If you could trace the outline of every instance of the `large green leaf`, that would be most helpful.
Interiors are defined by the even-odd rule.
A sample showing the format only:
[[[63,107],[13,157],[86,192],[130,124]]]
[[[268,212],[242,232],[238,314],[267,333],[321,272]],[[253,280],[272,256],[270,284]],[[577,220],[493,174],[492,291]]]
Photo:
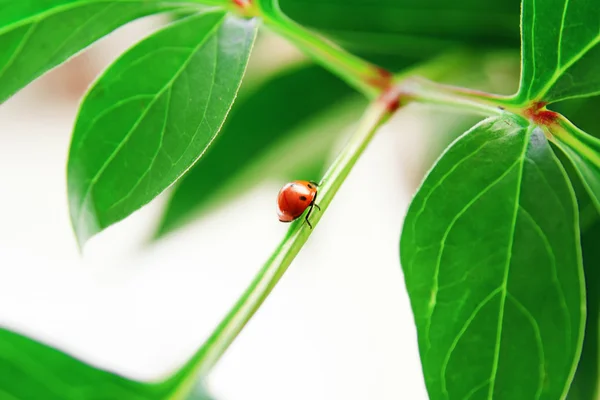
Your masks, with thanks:
[[[289,16],[302,24],[317,29],[352,51],[372,55],[399,55],[412,58],[427,56],[446,50],[450,47],[468,43],[480,43],[488,47],[497,44],[518,46],[518,34],[519,0],[461,0],[457,1],[433,0],[279,0],[281,7]]]
[[[522,63],[521,84],[517,97],[519,101],[537,100],[551,102],[574,97],[588,96],[600,93],[600,75],[597,67],[600,61],[600,7],[597,0],[524,0],[522,8]]]
[[[597,209],[600,210],[600,139],[587,134],[575,126],[563,117],[559,116],[557,123],[550,126],[549,129],[552,134],[553,141],[565,154],[570,159],[574,166]]]
[[[600,316],[600,268],[600,245],[600,221],[582,233],[582,241],[583,259],[585,270],[587,301],[587,317],[584,342],[580,361],[568,395],[566,400],[597,400],[600,394],[599,386],[600,378],[599,362],[600,358],[599,346],[600,336],[599,328]]]
[[[158,32],[135,46],[114,63],[96,83],[83,102],[75,129],[70,151],[68,167],[68,187],[72,223],[80,243],[111,224],[124,218],[151,200],[180,177],[204,152],[218,133],[233,102],[242,79],[256,32],[256,21],[239,19],[229,16],[219,10],[183,19]]]
[[[266,177],[289,177],[290,168],[295,170],[304,163],[311,164],[311,160],[322,159],[327,156],[334,140],[338,139],[343,123],[348,123],[348,119],[335,112],[346,101],[355,94],[346,84],[320,67],[312,66],[294,67],[279,74],[241,97],[236,103],[218,138],[206,154],[179,182],[171,198],[161,225],[161,233],[168,231],[199,211],[229,187],[233,195],[238,194]],[[318,116],[334,112],[334,122],[328,123]],[[283,149],[283,142],[294,140],[297,145]],[[275,147],[279,149],[275,157],[268,157]],[[319,117],[318,126],[310,122]],[[269,162],[256,163],[267,158]],[[251,174],[244,172],[250,170]]]
[[[33,80],[100,38],[117,28],[139,17],[175,9],[178,2],[171,0],[139,1],[75,0],[48,0],[44,1],[24,0],[0,0],[0,103]]]
[[[581,348],[584,319],[584,293],[576,202],[568,180],[541,130],[511,117],[487,119],[459,138],[441,158],[429,174],[410,206],[404,225],[401,241],[401,260],[418,331],[419,345],[426,383],[431,399],[557,400],[561,398],[568,388]]]

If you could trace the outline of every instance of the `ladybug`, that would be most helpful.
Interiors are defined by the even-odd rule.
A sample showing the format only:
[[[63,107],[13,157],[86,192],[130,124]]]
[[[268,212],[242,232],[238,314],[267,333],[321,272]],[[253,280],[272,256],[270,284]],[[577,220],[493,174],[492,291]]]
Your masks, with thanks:
[[[314,207],[320,210],[320,207],[315,203],[317,196],[317,192],[318,184],[312,181],[307,181],[297,180],[284,185],[279,192],[277,199],[278,213],[279,221],[284,222],[290,222],[295,220],[301,216],[308,208],[309,210],[305,217],[305,219],[311,229],[313,228],[308,219]]]

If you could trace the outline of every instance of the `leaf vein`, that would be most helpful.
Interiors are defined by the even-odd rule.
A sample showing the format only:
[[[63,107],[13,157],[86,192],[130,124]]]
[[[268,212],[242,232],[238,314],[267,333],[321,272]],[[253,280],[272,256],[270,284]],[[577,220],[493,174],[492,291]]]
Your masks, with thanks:
[[[558,277],[558,273],[555,253],[546,234],[533,217],[523,206],[519,206],[525,216],[540,238],[542,240],[551,260],[552,277],[557,289],[558,294],[563,311],[565,315],[567,334],[567,340],[566,347],[569,348],[569,343],[571,343],[572,333],[571,319],[563,290]]]
[[[447,399],[450,397],[447,389],[446,372],[450,359],[460,340],[467,331],[469,327],[483,307],[489,303],[493,298],[501,292],[502,288],[498,287],[488,294],[475,308],[471,314],[467,319],[452,342],[446,353],[442,366],[440,370],[442,386],[442,391]],[[485,381],[489,382],[489,379]]]
[[[33,33],[37,27],[37,22],[31,25],[25,33],[21,39],[20,43],[15,49],[9,60],[8,60],[0,71],[0,78],[5,74],[7,70],[11,67],[23,50],[26,44],[30,39]]]
[[[42,20],[50,17],[54,15],[69,11],[76,8],[88,6],[93,4],[106,3],[139,3],[139,0],[101,0],[93,1],[94,0],[83,3],[79,2],[72,2],[60,5],[44,10],[12,23],[10,23],[0,28],[0,36],[7,32],[33,22],[36,23]]]
[[[116,207],[129,198],[137,188],[152,169],[156,161],[162,147],[165,132],[167,125],[172,92],[172,87],[166,92],[167,98],[165,108],[165,112],[163,120],[163,124],[160,131],[158,144],[149,164],[144,173],[140,175],[140,176],[136,182],[127,193],[123,197],[112,204],[108,209],[110,210]]]
[[[559,34],[557,50],[557,64],[556,68],[559,69],[562,63],[562,48],[563,34],[565,27],[565,23],[569,1],[570,0],[565,0],[563,11],[562,15],[561,22],[559,29]]]
[[[513,295],[507,291],[507,298],[513,301],[515,305],[523,314],[528,320],[530,322],[535,333],[536,341],[537,346],[540,353],[540,360],[539,367],[540,365],[538,386],[536,391],[536,395],[535,400],[540,399],[542,393],[543,387],[543,383],[545,379],[546,372],[544,367],[545,363],[545,355],[541,333],[538,322],[527,308]]]
[[[174,166],[179,163],[195,140],[200,130],[202,123],[206,123],[209,129],[212,130],[209,125],[206,117],[207,113],[213,93],[213,90],[216,83],[216,79],[218,60],[218,44],[219,43],[215,42],[214,51],[214,59],[212,71],[211,75],[212,79],[208,93],[206,106],[204,109],[203,114],[199,123],[194,133],[188,142],[185,149],[181,153],[180,157],[175,161]],[[216,135],[216,131],[213,135]]]
[[[63,49],[70,39],[74,37],[80,33],[91,21],[97,19],[113,7],[117,3],[109,3],[105,8],[98,12],[93,15],[69,34],[55,50],[55,51],[51,53],[47,60],[51,60]]]

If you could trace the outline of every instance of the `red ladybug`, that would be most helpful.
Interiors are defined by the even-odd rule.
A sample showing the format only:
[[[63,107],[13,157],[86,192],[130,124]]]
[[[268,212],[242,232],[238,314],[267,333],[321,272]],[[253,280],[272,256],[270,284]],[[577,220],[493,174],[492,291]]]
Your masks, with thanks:
[[[313,207],[317,207],[320,211],[320,207],[315,203],[317,195],[317,189],[318,185],[315,182],[298,180],[286,184],[280,191],[277,198],[278,214],[280,222],[290,222],[297,219],[304,213],[307,208],[309,209],[305,219],[311,229],[313,228],[308,219],[312,211]]]

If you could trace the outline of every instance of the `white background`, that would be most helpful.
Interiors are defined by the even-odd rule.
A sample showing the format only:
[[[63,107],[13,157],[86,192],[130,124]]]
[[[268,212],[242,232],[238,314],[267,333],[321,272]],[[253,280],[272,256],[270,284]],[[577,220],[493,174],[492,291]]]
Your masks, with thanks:
[[[83,256],[78,252],[69,222],[66,193],[65,168],[71,131],[81,93],[97,71],[153,25],[144,20],[119,31],[87,53],[39,80],[0,107],[0,323],[55,345],[97,365],[140,379],[161,378],[185,361],[206,338],[282,238],[288,226],[277,222],[274,206],[276,193],[283,182],[272,182],[259,187],[151,247],[144,245],[155,226],[164,198],[160,198],[130,218],[93,239]],[[420,149],[417,138],[424,129],[422,119],[406,111],[378,135],[344,185],[311,238],[269,298],[209,376],[208,386],[218,400],[426,399],[416,343],[416,334],[399,262],[398,245],[402,219],[418,177]]]

